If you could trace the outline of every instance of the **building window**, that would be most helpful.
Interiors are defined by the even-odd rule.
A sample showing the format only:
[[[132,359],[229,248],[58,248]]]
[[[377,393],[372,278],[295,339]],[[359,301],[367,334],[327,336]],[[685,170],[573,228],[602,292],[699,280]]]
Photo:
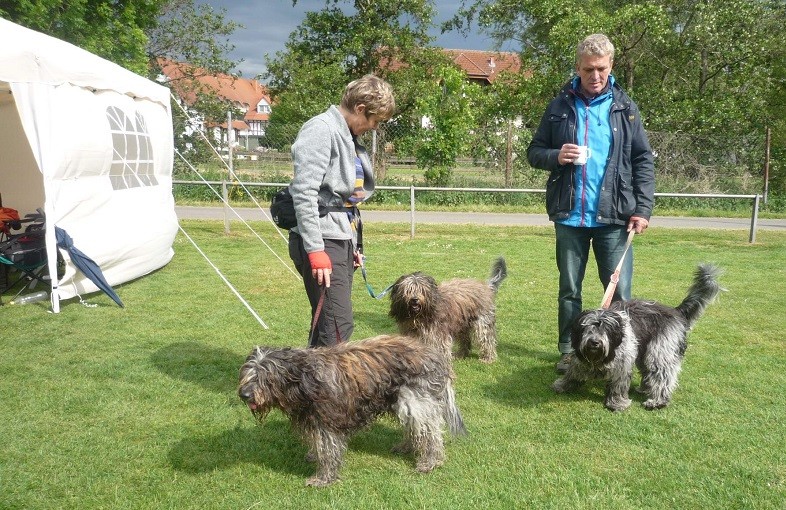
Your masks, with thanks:
[[[266,100],[262,99],[257,105],[257,113],[270,114],[271,112],[271,108],[269,104]]]

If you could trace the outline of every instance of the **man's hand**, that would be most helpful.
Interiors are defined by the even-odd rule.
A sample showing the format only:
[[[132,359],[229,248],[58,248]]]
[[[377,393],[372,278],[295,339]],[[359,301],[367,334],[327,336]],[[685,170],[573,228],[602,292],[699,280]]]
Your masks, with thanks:
[[[636,234],[641,234],[648,227],[649,221],[644,218],[636,216],[632,216],[629,220],[627,227],[627,231],[635,230]]]
[[[565,143],[561,148],[558,157],[558,163],[561,165],[566,165],[573,162],[577,159],[580,154],[579,146],[574,144],[569,143]]]

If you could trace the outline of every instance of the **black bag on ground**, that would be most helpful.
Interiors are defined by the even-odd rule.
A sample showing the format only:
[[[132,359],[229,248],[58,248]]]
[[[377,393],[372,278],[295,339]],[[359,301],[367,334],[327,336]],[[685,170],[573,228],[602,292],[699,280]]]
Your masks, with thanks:
[[[288,186],[276,192],[271,201],[270,211],[273,222],[280,228],[288,230],[298,225],[294,207],[293,199]],[[324,217],[330,212],[336,212],[347,211],[351,209],[341,206],[327,206],[320,204],[318,206],[319,216]]]

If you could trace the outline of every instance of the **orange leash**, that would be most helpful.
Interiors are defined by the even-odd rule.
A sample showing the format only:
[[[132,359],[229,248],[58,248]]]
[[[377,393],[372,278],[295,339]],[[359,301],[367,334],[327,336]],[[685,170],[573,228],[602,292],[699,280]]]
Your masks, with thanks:
[[[619,262],[610,278],[610,281],[606,289],[601,305],[601,309],[607,309],[610,305],[619,280],[619,276],[627,253],[632,243],[633,238],[635,234],[635,229],[631,229],[629,233],[623,254]]]

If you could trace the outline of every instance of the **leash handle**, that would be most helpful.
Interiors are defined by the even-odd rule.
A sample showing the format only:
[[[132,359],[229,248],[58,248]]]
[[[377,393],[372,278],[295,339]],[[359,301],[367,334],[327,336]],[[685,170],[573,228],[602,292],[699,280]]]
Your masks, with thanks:
[[[632,243],[633,238],[635,234],[635,228],[630,230],[623,253],[619,262],[615,269],[614,273],[610,277],[610,281],[607,287],[601,303],[601,309],[607,309],[610,305],[619,280],[619,276],[627,253]]]

